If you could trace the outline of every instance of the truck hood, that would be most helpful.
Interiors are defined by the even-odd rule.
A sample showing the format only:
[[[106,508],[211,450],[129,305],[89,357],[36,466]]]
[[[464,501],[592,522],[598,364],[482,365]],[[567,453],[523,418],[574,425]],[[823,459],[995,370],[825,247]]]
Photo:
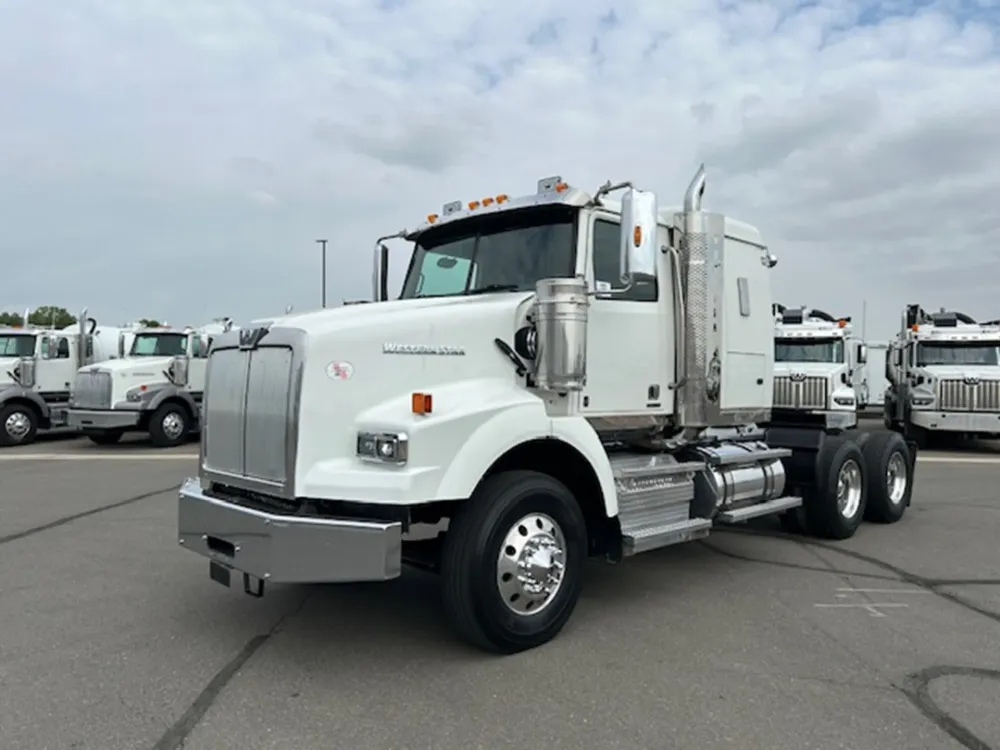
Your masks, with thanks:
[[[514,333],[530,308],[532,292],[487,294],[478,296],[383,302],[285,317],[275,322],[275,326],[304,330],[308,341],[302,386],[298,448],[297,482],[318,462],[338,457],[346,461],[354,461],[358,430],[400,431],[413,435],[413,451],[422,450],[415,433],[452,420],[480,420],[484,414],[536,396],[526,391],[511,362],[494,344],[497,338],[513,346]],[[418,391],[432,394],[434,416],[422,422],[411,412],[411,394]],[[444,347],[461,354],[385,353],[385,345]],[[469,429],[448,432],[469,435]]]
[[[466,356],[402,355],[393,359],[410,359],[427,363],[436,362],[448,363],[497,350],[492,338],[499,337],[511,343],[516,317],[522,317],[533,297],[531,292],[404,300],[348,306],[327,310],[283,317],[274,321],[275,326],[295,328],[305,331],[310,339],[310,355],[315,347],[311,344],[334,340],[345,343],[351,341],[351,348],[362,357],[375,356],[380,363],[392,357],[381,352],[385,343],[465,348]]]
[[[152,380],[164,380],[163,371],[168,367],[172,359],[171,357],[136,357],[127,359],[116,359],[85,366],[82,370],[91,370],[95,368],[111,373],[113,377],[130,378],[141,378],[148,382]]]

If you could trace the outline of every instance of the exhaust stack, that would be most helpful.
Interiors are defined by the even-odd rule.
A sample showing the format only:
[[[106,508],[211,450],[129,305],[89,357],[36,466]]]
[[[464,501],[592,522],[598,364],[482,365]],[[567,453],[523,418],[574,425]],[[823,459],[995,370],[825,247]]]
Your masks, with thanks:
[[[77,368],[83,368],[87,363],[87,346],[88,334],[87,327],[88,319],[87,315],[88,311],[85,307],[80,314],[78,321],[77,361]]]
[[[707,262],[708,252],[707,216],[702,212],[702,202],[707,180],[705,168],[701,165],[685,192],[682,214],[678,218],[683,231],[680,244],[680,273],[684,304],[682,325],[683,341],[678,342],[678,350],[681,355],[681,384],[677,390],[676,413],[681,428],[696,430],[710,426],[708,422],[709,383],[708,378],[708,339],[712,315]]]

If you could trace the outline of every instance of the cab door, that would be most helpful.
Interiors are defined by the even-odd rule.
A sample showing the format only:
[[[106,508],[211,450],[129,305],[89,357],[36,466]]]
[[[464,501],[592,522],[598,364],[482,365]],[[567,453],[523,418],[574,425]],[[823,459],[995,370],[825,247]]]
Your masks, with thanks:
[[[585,234],[588,257],[588,277],[593,295],[588,315],[587,354],[587,381],[580,400],[580,412],[587,417],[650,415],[668,413],[672,410],[673,351],[671,314],[662,312],[671,310],[671,287],[659,270],[656,280],[640,283],[623,293],[620,278],[620,218],[615,214],[596,212],[588,217]],[[666,245],[666,230],[660,226],[659,245]]]

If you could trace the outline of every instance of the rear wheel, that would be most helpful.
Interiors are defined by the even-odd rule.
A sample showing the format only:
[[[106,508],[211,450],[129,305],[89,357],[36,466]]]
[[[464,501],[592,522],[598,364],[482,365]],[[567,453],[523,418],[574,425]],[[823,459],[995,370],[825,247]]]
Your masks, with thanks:
[[[542,473],[527,471],[508,471],[487,478],[452,520],[444,542],[441,568],[444,605],[453,626],[463,639],[485,650],[509,654],[537,647],[554,638],[567,622],[578,601],[587,549],[586,521],[574,497],[562,483]]]
[[[0,446],[7,446],[24,445],[33,442],[37,432],[39,422],[37,413],[33,407],[23,403],[12,403],[0,408]]]
[[[910,503],[912,492],[912,480],[910,451],[904,439],[895,432],[876,432],[871,434],[862,447],[867,473],[870,480],[865,515],[865,520],[880,523],[894,523],[901,519]]]
[[[864,518],[868,480],[864,457],[860,446],[847,434],[827,437],[817,458],[817,480],[804,499],[804,516],[811,534],[830,539],[844,539],[852,537]]]

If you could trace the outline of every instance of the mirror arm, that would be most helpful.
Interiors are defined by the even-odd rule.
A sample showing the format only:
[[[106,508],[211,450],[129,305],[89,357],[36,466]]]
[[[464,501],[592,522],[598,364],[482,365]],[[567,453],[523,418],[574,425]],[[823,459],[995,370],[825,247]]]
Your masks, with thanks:
[[[388,279],[387,275],[388,257],[388,250],[383,243],[391,239],[404,238],[410,233],[405,228],[394,233],[376,238],[373,255],[372,290],[373,302],[388,300]]]

